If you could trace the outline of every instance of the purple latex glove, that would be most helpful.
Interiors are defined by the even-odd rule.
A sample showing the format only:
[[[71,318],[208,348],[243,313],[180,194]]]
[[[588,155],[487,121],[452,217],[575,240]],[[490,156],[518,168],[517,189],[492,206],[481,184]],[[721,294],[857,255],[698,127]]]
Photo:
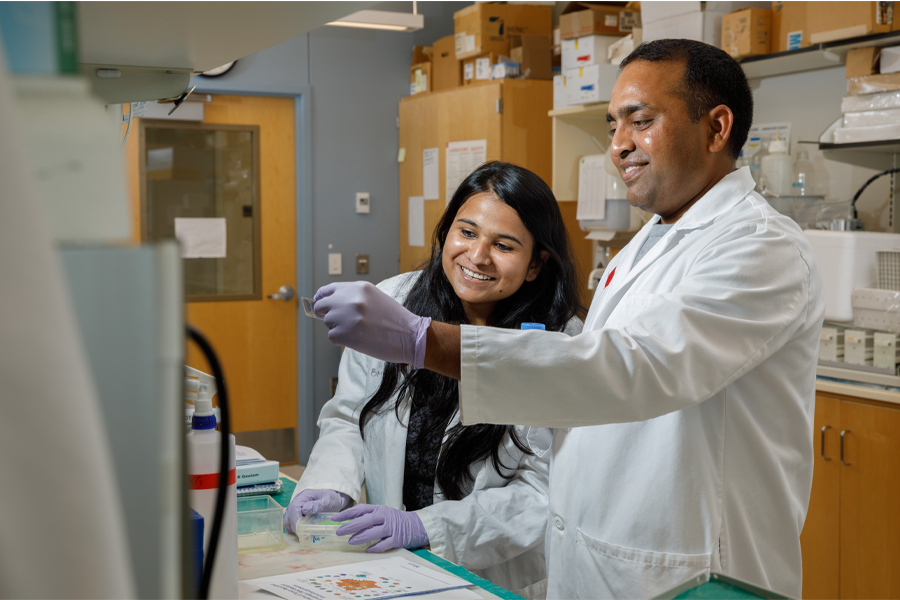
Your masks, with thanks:
[[[302,516],[324,512],[336,512],[342,510],[351,504],[352,500],[349,496],[341,492],[327,489],[304,489],[292,498],[283,516],[283,526],[285,530],[294,533],[296,524]]]
[[[316,313],[322,316],[329,329],[328,338],[333,344],[347,347],[386,362],[410,364],[415,370],[424,367],[426,335],[431,319],[413,314],[398,302],[372,284],[361,282],[332,283],[321,288],[316,292],[314,309]]]
[[[421,520],[416,513],[404,511],[381,505],[360,504],[343,511],[333,516],[334,521],[350,521],[337,529],[336,535],[354,535],[348,540],[350,544],[356,545],[381,540],[365,550],[370,553],[381,552],[391,549],[400,548],[416,549],[425,546],[428,542],[428,537]]]

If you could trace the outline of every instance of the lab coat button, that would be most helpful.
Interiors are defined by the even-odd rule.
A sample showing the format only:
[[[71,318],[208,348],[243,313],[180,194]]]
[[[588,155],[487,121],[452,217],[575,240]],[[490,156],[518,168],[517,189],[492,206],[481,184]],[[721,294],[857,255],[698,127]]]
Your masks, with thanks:
[[[558,530],[562,531],[566,528],[561,518],[557,517],[555,519],[555,524]]]

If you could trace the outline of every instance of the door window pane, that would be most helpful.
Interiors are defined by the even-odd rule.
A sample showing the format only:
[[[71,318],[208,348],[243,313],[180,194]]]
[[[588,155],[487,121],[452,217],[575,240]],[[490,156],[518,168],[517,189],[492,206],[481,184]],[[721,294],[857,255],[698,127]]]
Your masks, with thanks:
[[[140,124],[141,194],[141,217],[142,241],[154,241],[176,238],[176,220],[183,253],[186,291],[189,301],[238,300],[260,299],[260,293],[259,144],[259,127],[142,120]]]

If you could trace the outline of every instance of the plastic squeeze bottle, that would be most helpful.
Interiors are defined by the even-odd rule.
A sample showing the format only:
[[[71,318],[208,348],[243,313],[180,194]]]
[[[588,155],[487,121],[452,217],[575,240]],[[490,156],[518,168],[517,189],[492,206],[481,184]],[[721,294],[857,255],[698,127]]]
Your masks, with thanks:
[[[811,161],[809,161],[808,154],[805,150],[798,151],[798,156],[793,168],[793,173],[792,194],[798,196],[814,195],[813,186],[813,181],[814,167]]]
[[[768,191],[780,196],[792,195],[793,164],[789,155],[787,141],[781,138],[779,133],[769,144],[768,154],[761,159],[762,174],[765,178],[768,186]]]
[[[187,435],[188,467],[190,485],[189,505],[203,517],[205,524],[203,535],[203,554],[208,557],[210,535],[213,525],[219,475],[221,434],[216,429],[216,418],[212,406],[211,398],[204,394],[205,389],[201,388],[191,423],[192,429]],[[229,461],[225,509],[210,584],[209,597],[217,599],[238,599],[237,508],[235,460],[235,441],[233,435],[229,435]]]

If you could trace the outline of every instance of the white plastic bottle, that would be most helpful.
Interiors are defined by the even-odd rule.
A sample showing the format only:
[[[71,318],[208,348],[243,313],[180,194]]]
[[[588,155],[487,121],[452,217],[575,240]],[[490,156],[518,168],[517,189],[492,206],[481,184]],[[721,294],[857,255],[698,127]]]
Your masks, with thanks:
[[[788,146],[787,141],[782,139],[777,133],[775,138],[769,143],[768,154],[761,159],[761,169],[767,183],[767,190],[771,193],[780,196],[792,195],[793,171],[793,164],[788,152]]]
[[[201,385],[191,423],[192,429],[187,435],[188,467],[190,484],[189,505],[203,517],[205,525],[203,545],[204,557],[208,556],[210,536],[213,524],[219,474],[221,433],[216,430],[216,417],[211,405],[211,394]],[[238,599],[237,510],[235,459],[235,441],[233,435],[229,435],[229,466],[225,510],[210,583],[209,597],[215,599]]]
[[[814,167],[805,150],[799,150],[797,158],[794,164],[793,171],[792,195],[799,196],[806,196],[814,194]]]

